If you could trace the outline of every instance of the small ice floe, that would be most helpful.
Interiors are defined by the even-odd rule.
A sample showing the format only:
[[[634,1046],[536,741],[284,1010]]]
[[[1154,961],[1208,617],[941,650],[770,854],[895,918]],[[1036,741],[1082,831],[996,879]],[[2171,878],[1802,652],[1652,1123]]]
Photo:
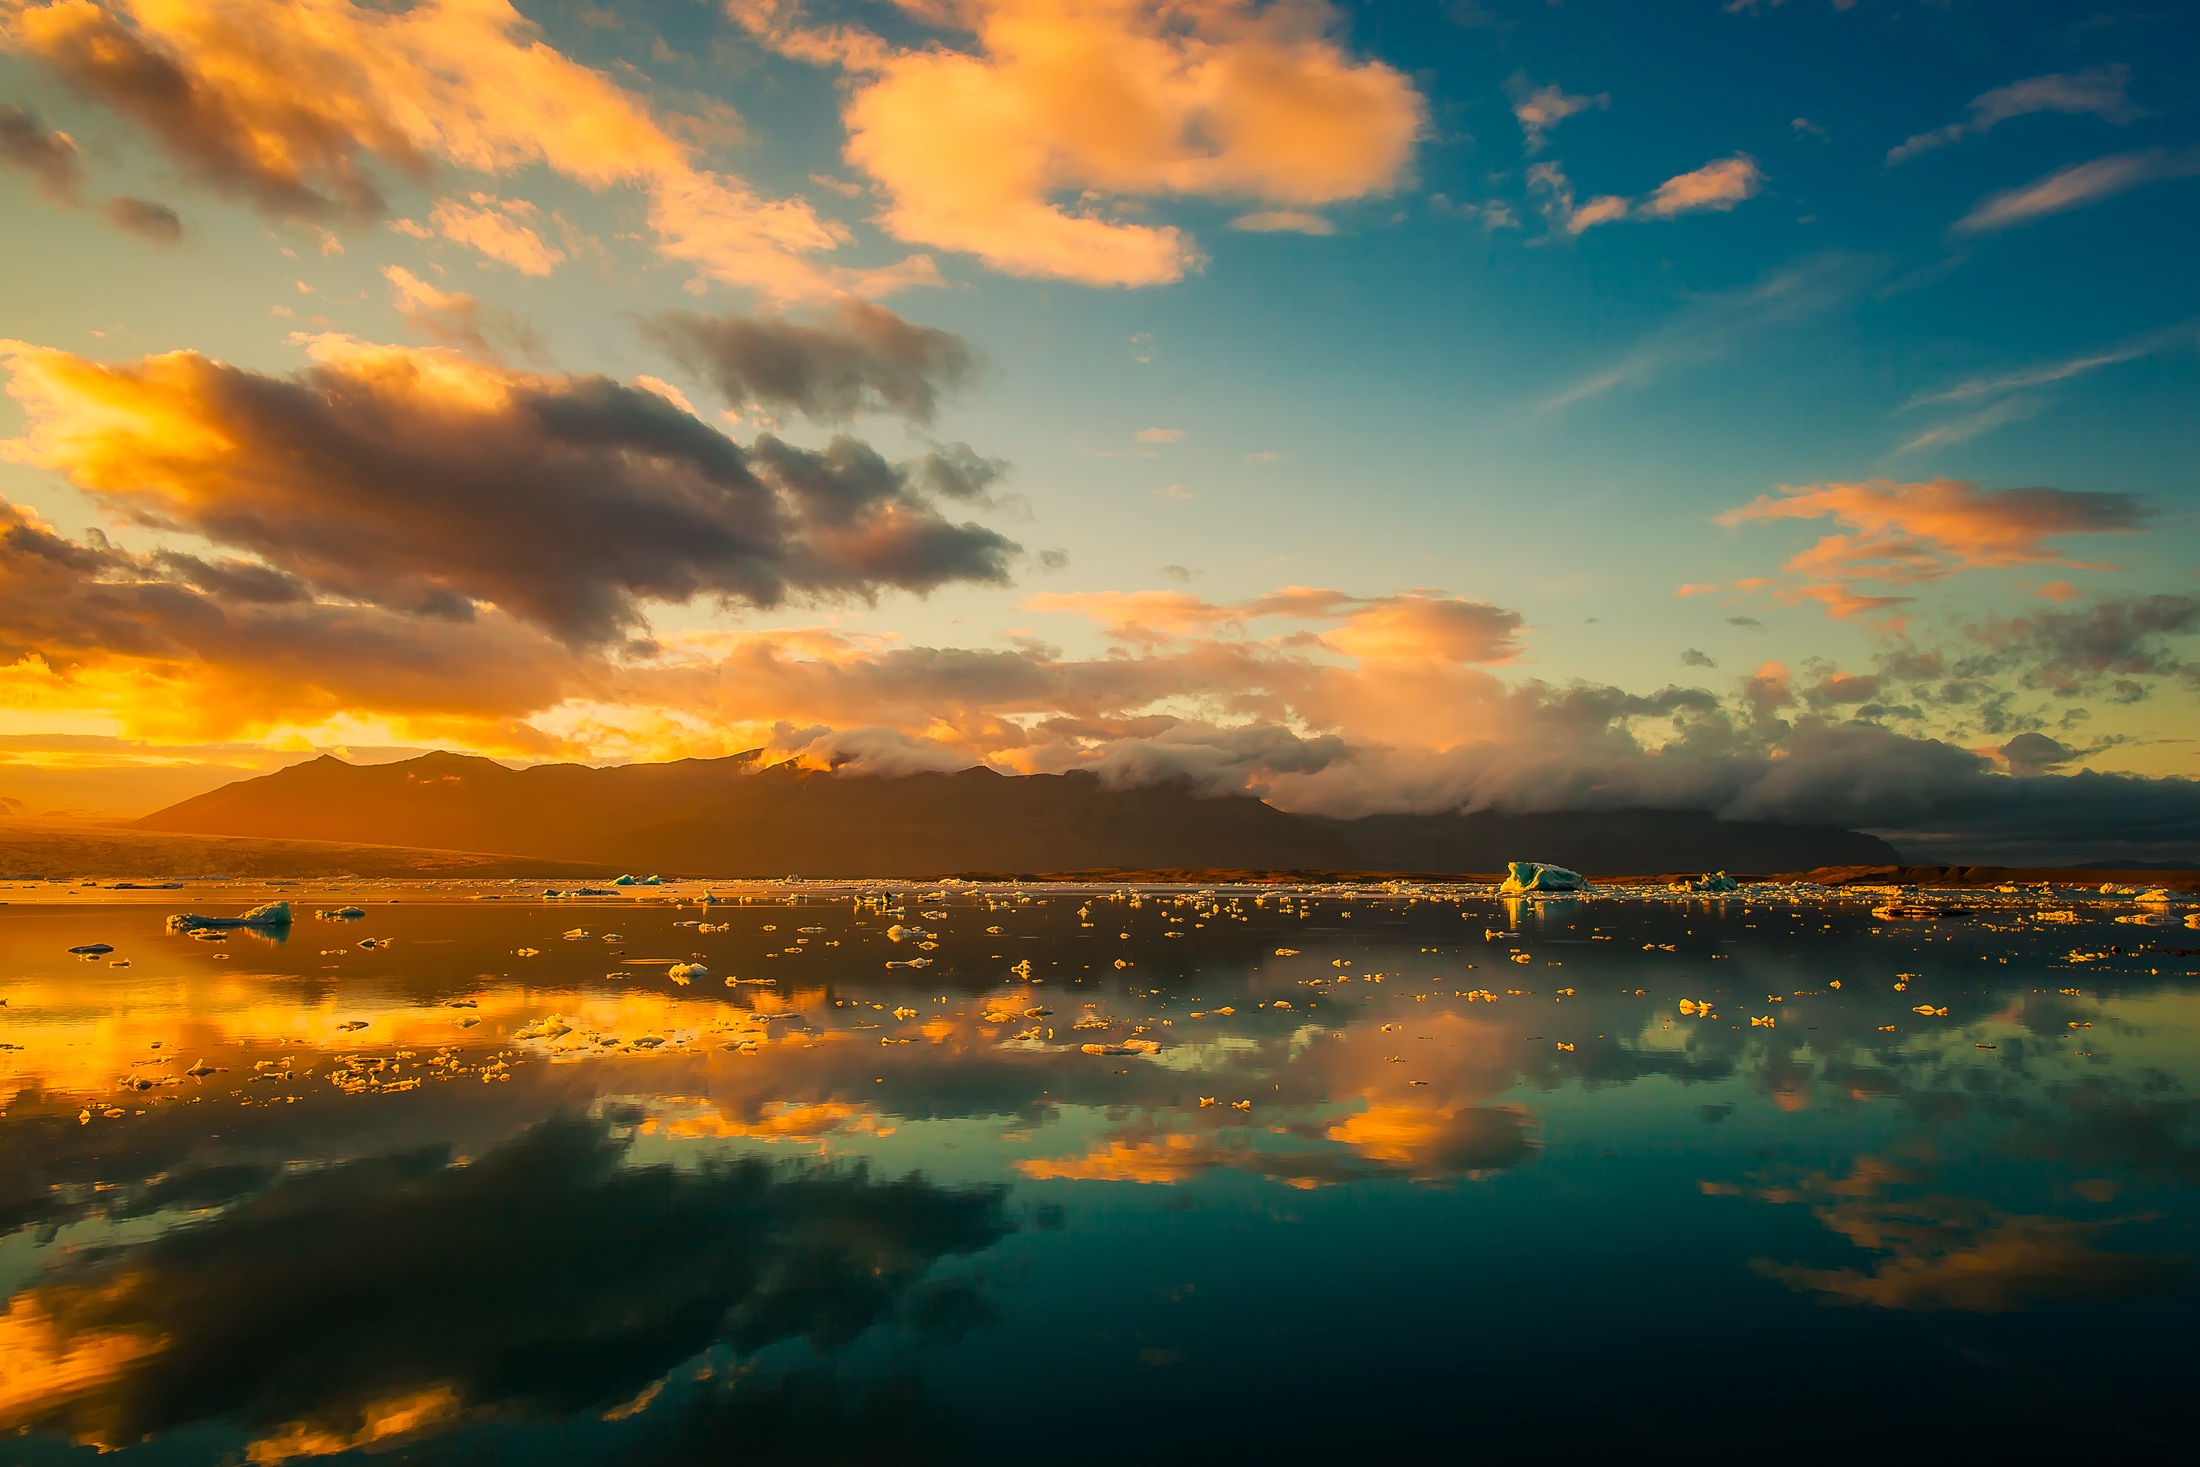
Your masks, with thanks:
[[[623,874],[619,877],[614,879],[612,883],[615,886],[632,886],[637,884],[637,878],[630,874]]]
[[[686,985],[695,979],[708,976],[708,970],[705,965],[698,963],[676,963],[669,968],[667,975],[675,984]]]
[[[318,909],[314,914],[317,920],[330,921],[349,921],[362,919],[366,914],[365,909],[355,906],[348,906],[334,909]]]
[[[1508,865],[1508,876],[1499,889],[1502,894],[1555,892],[1580,892],[1589,885],[1585,878],[1575,871],[1554,865],[1531,861],[1510,861]]]
[[[167,929],[172,932],[187,932],[236,929],[287,930],[293,922],[292,910],[288,901],[277,901],[253,908],[237,917],[211,917],[189,913],[172,915],[167,920]]]
[[[109,944],[96,942],[72,946],[67,950],[70,954],[87,958],[99,957],[114,951],[114,947]]]
[[[1157,1041],[1138,1039],[1130,1039],[1116,1044],[1087,1043],[1080,1046],[1082,1052],[1089,1055],[1110,1056],[1141,1055],[1157,1053],[1160,1047]]]
[[[888,969],[899,968],[912,968],[919,969],[929,966],[933,960],[923,957],[919,957],[906,960],[889,960],[884,964]]]
[[[2133,900],[2139,905],[2169,906],[2181,899],[2181,894],[2173,892],[2165,887],[2158,887],[2140,892]]]

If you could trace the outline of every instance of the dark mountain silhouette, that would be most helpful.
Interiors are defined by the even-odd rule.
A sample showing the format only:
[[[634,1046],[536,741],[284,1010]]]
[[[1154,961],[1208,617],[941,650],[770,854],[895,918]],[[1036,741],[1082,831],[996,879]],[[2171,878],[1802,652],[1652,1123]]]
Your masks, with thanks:
[[[1898,861],[1885,841],[1834,828],[1722,823],[1702,814],[1638,811],[1605,814],[1380,816],[1344,821],[1295,815],[1248,796],[1202,797],[1175,786],[1111,788],[1089,773],[1008,777],[984,768],[877,778],[763,764],[753,755],[605,768],[555,764],[514,770],[488,759],[438,752],[400,763],[358,767],[328,756],[183,801],[136,823],[144,830],[429,847],[720,876],[933,876],[975,871],[1031,873],[1122,867],[1485,873],[1523,856],[1610,874],[1724,867],[1763,871]]]

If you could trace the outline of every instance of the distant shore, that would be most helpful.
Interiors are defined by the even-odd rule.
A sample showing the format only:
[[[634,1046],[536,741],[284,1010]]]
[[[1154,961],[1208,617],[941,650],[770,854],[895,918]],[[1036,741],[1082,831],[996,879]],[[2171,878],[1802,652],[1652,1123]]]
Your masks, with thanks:
[[[0,823],[0,879],[107,877],[160,879],[368,877],[386,879],[609,879],[621,873],[613,866],[480,852],[419,847],[162,833],[86,824]],[[2200,872],[1946,865],[1870,865],[1814,868],[1806,871],[1730,873],[1743,880],[1814,882],[1828,886],[1893,885],[1945,888],[1989,888],[2014,882],[2096,887],[2106,883],[2200,893]],[[1281,884],[1315,882],[1499,882],[1505,873],[1292,868],[1155,867],[1033,872],[976,870],[876,877],[899,883],[950,879],[1045,883]],[[1605,885],[1657,884],[1701,871],[1666,872],[1585,872]],[[769,880],[766,873],[685,872],[690,879]]]

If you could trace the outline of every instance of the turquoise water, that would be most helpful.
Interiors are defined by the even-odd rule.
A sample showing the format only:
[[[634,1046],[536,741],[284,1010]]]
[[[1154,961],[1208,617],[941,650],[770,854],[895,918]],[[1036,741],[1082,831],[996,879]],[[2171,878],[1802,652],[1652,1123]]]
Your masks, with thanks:
[[[2200,934],[2125,897],[1979,893],[1930,921],[1874,917],[1871,898],[1792,889],[1506,903],[1482,889],[690,885],[544,898],[538,885],[356,883],[144,891],[18,884],[0,895],[0,1458],[268,1462],[352,1454],[436,1462],[1297,1460],[1374,1452],[1565,1459],[1595,1451],[1847,1457],[1944,1449],[2168,1451],[2192,1438],[2194,1185],[2200,1182]],[[229,915],[278,897],[295,907],[288,932],[174,933],[170,913]]]

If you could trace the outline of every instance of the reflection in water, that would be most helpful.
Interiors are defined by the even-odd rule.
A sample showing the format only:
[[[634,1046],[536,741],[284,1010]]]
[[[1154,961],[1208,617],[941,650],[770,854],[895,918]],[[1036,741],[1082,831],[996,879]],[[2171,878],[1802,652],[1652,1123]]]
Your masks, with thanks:
[[[486,1408],[556,1416],[610,1409],[717,1342],[743,1355],[792,1338],[831,1351],[890,1318],[932,1330],[983,1317],[968,1283],[921,1280],[940,1258],[984,1250],[1006,1233],[999,1188],[940,1189],[915,1178],[878,1183],[860,1170],[791,1169],[755,1159],[712,1162],[695,1171],[623,1164],[627,1148],[600,1123],[556,1118],[463,1167],[438,1150],[374,1158],[295,1176],[218,1216],[115,1256],[99,1257],[18,1294],[0,1328],[0,1358],[8,1361],[7,1424],[61,1424],[79,1439],[112,1446],[220,1415],[255,1428],[254,1460],[317,1453],[401,1434]]]
[[[1821,1407],[1783,1394],[1863,1356],[1930,1378],[2039,1441],[2182,1441],[2176,1381],[2198,1365],[2190,1188],[2200,1183],[2200,955],[2116,924],[2118,898],[2070,899],[2079,921],[2039,921],[2036,894],[1983,894],[1945,922],[1881,923],[1863,898],[1764,888],[1725,898],[1510,900],[1459,888],[1241,890],[785,887],[674,888],[588,904],[523,896],[508,885],[358,885],[291,895],[302,917],[287,943],[166,933],[167,911],[237,912],[265,898],[257,888],[69,904],[10,891],[0,922],[0,1424],[20,1461],[59,1461],[71,1438],[169,1462],[291,1459],[364,1450],[431,1462],[1080,1461],[1120,1455],[1119,1436],[1059,1424],[1136,1417],[1141,1454],[1172,1460],[1456,1449],[1458,1381],[1517,1404],[1474,1425],[1491,1451],[1608,1429],[1621,1447],[1670,1428],[1669,1400],[1627,1389],[1646,1360],[1736,1387],[1772,1425]],[[1326,1436],[1303,1420],[1309,1360],[1334,1390],[1408,1402]],[[1942,1440],[1924,1414],[1887,1427],[1907,1443]]]
[[[1815,1268],[1753,1260],[1758,1271],[1800,1290],[1815,1291],[1831,1301],[1894,1309],[2002,1312],[2053,1302],[2093,1302],[2164,1296],[2184,1290],[2185,1270],[2181,1259],[2101,1250],[2094,1241],[2112,1229],[2114,1220],[2084,1222],[2058,1216],[2012,1215],[1983,1201],[1931,1191],[1929,1169],[1867,1156],[1859,1159],[1846,1176],[1830,1179],[1821,1174],[1754,1192],[1764,1202],[1806,1202],[1825,1227],[1868,1253],[1879,1255],[1869,1268]]]

